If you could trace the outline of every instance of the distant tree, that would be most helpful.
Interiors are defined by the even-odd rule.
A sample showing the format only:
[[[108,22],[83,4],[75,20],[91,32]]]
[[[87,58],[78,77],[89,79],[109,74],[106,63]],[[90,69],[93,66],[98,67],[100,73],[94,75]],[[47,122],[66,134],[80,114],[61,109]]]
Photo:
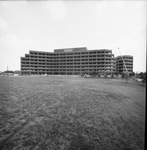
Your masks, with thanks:
[[[142,72],[140,72],[139,75],[142,80],[144,77],[144,73]]]
[[[14,73],[14,71],[8,70],[6,71],[3,72],[5,73]]]
[[[146,72],[143,73],[143,78],[142,82],[145,83],[146,81]]]
[[[137,78],[143,79],[143,72],[137,72],[136,75]]]
[[[113,75],[112,73],[111,78],[114,78],[114,74]]]
[[[115,72],[115,75],[118,76],[119,74],[119,72]]]
[[[122,75],[122,79],[124,79],[125,73],[126,72],[122,72],[121,77]]]
[[[105,72],[104,77],[107,78],[107,73],[106,74]]]
[[[98,77],[100,77],[100,73],[98,73]]]
[[[96,77],[97,75],[97,73],[94,69],[90,74],[92,77]]]
[[[119,73],[120,72],[117,72],[113,73],[117,76],[115,77],[118,77]]]
[[[82,78],[85,74],[83,71],[81,74],[81,76]]]
[[[81,72],[81,77],[83,77],[87,74],[88,76],[88,70],[84,70],[86,71]]]
[[[128,75],[132,76],[135,76],[135,72],[132,72]]]

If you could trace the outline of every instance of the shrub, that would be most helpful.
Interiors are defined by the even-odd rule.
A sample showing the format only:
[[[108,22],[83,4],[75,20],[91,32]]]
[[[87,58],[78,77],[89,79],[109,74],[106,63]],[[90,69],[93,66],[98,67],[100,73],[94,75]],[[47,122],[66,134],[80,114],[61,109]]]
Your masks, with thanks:
[[[107,78],[107,74],[105,72],[104,77]]]

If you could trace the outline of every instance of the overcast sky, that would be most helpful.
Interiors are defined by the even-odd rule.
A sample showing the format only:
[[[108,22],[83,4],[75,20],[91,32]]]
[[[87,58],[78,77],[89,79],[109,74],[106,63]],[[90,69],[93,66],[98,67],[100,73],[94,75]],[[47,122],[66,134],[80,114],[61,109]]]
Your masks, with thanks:
[[[115,56],[121,55],[116,47],[119,47],[122,55],[134,55],[134,71],[146,71],[146,5],[146,1],[105,1],[101,0],[97,1],[38,1],[23,1],[0,1],[0,71],[6,70],[8,65],[9,70],[20,70],[20,57],[24,56],[30,50],[35,50],[53,52],[54,49],[63,48],[82,47],[86,47],[90,50],[95,49],[107,49],[105,48],[111,49]]]

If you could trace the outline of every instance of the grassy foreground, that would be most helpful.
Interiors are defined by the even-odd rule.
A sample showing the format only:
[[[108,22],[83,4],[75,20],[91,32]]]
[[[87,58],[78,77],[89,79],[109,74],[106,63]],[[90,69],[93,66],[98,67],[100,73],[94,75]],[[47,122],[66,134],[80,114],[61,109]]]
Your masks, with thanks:
[[[144,150],[145,116],[145,87],[141,84],[130,81],[127,85],[124,81],[117,79],[95,79],[75,77],[38,76],[34,77],[4,77],[0,76],[0,150]]]

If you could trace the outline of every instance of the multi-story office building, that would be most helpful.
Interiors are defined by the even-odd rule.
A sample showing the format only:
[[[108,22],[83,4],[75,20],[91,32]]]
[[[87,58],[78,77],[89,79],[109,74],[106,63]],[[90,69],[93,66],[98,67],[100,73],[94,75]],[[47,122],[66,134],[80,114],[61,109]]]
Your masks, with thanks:
[[[112,54],[112,50],[105,49],[93,50],[89,50],[88,51],[86,47],[79,47],[81,48],[56,49],[52,52],[48,52],[29,50],[29,54],[25,54],[25,57],[21,57],[21,70],[22,74],[51,74],[55,75],[57,74],[61,75],[63,74],[70,75],[81,74],[85,73],[90,74],[93,72],[99,73],[103,73],[107,72],[107,74],[111,74],[116,72],[116,67],[115,63],[114,54]]]
[[[127,72],[126,71],[130,73],[133,72],[133,56],[127,55],[123,55],[121,56],[117,56],[116,59],[116,72],[120,74],[123,72]]]

